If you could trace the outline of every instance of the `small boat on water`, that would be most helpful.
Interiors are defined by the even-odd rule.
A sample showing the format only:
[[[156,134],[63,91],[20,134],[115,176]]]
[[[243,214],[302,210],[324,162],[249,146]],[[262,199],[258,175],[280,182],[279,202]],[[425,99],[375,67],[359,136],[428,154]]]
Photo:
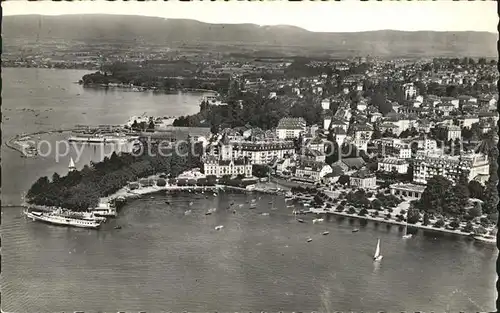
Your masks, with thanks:
[[[219,195],[218,194],[214,192],[213,195],[215,196]]]
[[[324,219],[323,218],[319,218],[317,219],[313,219],[313,221],[311,222],[315,223],[319,223],[324,221]]]
[[[225,226],[221,225],[218,225],[220,226],[216,226],[215,229],[216,230],[220,230]]]
[[[257,207],[256,204],[251,204],[249,208],[250,209],[255,209]]]
[[[326,235],[325,236],[329,234],[329,231],[326,231],[322,233],[322,235]]]
[[[170,202],[169,201],[165,201],[165,205],[166,204],[170,205]]]
[[[304,223],[306,222],[302,219],[298,219],[296,220],[300,223]]]
[[[360,231],[358,230],[360,229],[356,228],[351,231],[354,233]]]
[[[380,247],[380,239],[378,239],[375,253],[373,258],[375,262],[376,261],[380,261],[383,257],[380,252],[381,252]]]
[[[215,212],[216,212],[216,208],[211,208],[213,209],[209,209],[205,214],[206,215],[210,215]]]
[[[307,242],[311,242],[312,240],[312,238],[308,238],[307,241]]]
[[[192,206],[193,204],[192,200],[189,204],[189,206]]]
[[[270,214],[266,212],[265,212],[260,215],[264,216],[269,216]]]
[[[186,215],[192,214],[191,213],[192,211],[191,210],[187,210],[183,213]]]
[[[118,225],[113,228],[115,229],[119,229],[123,228],[119,225]]]

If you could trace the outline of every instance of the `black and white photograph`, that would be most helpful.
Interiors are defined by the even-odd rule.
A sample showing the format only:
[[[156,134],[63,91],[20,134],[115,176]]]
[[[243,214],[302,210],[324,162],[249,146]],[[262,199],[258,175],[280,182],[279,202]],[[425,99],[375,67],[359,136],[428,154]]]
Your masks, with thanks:
[[[1,116],[1,311],[10,313],[81,312],[248,312],[497,312],[498,157],[498,14],[496,1],[191,1],[18,1],[2,1]]]

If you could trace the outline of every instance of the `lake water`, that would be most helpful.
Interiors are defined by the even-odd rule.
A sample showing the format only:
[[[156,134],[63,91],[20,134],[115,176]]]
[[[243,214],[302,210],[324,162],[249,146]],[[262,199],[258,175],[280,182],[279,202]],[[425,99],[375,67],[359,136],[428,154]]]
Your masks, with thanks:
[[[2,310],[8,312],[46,312],[82,310],[86,312],[135,311],[193,311],[197,312],[314,311],[326,312],[341,311],[417,311],[454,312],[491,311],[495,310],[496,288],[495,262],[498,255],[496,247],[471,241],[458,237],[418,233],[411,240],[402,240],[400,228],[370,223],[361,227],[357,221],[326,219],[324,223],[312,225],[312,216],[303,217],[308,223],[297,223],[281,197],[262,195],[255,210],[248,210],[248,202],[260,195],[223,193],[217,197],[185,193],[176,195],[161,194],[132,201],[124,207],[118,217],[97,231],[59,227],[24,220],[19,207],[2,208]],[[88,90],[74,84],[85,72],[80,71],[21,69],[4,69],[3,112],[11,118],[3,123],[2,141],[15,133],[57,128],[62,125],[123,123],[131,115],[139,115],[144,112],[166,115],[197,113],[200,94],[154,95],[128,92]],[[55,171],[66,174],[67,159],[57,163],[51,158],[21,159],[18,154],[2,146],[2,204],[18,203],[20,195],[41,175],[51,175]],[[34,108],[58,108],[46,120],[27,112],[4,111],[23,107]],[[377,238],[381,239],[384,258],[378,265],[372,261]],[[76,165],[80,168],[87,161],[101,157],[90,153]],[[219,209],[208,217],[204,212],[215,207]],[[236,213],[226,209],[233,200]],[[218,225],[225,225],[221,231],[213,230]],[[353,234],[352,227],[359,227],[360,231]],[[326,229],[331,233],[327,236],[321,235]],[[121,225],[123,229],[115,230],[114,225]],[[271,211],[272,203],[279,209]],[[41,120],[45,125],[34,124]]]

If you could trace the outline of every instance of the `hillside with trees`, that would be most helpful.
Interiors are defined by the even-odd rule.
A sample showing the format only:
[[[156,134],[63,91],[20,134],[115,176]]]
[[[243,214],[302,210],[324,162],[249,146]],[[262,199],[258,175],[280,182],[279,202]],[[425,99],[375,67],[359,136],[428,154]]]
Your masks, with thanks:
[[[137,156],[129,153],[113,154],[109,157],[105,157],[102,162],[85,165],[82,170],[69,172],[67,176],[62,177],[55,172],[51,179],[45,176],[38,179],[31,187],[26,195],[28,203],[40,205],[61,207],[77,211],[84,211],[89,208],[97,206],[101,197],[106,197],[114,193],[129,183],[157,173],[167,173],[174,178],[184,171],[199,166],[199,159],[192,155],[192,149],[188,149],[189,143],[179,146],[179,154],[172,152],[171,156],[162,156],[152,147],[153,154],[149,155],[147,153]]]

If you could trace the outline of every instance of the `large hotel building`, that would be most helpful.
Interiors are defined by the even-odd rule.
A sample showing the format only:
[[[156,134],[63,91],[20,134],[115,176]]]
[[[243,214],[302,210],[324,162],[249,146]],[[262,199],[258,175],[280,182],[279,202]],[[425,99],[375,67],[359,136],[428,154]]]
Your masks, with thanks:
[[[417,154],[414,160],[414,182],[417,183],[426,184],[429,179],[436,175],[439,175],[455,182],[459,179],[462,174],[466,175],[469,181],[474,179],[479,176],[489,175],[489,165],[488,156],[481,154],[476,154],[472,153],[455,156],[444,155],[436,153],[424,153],[422,152]]]

